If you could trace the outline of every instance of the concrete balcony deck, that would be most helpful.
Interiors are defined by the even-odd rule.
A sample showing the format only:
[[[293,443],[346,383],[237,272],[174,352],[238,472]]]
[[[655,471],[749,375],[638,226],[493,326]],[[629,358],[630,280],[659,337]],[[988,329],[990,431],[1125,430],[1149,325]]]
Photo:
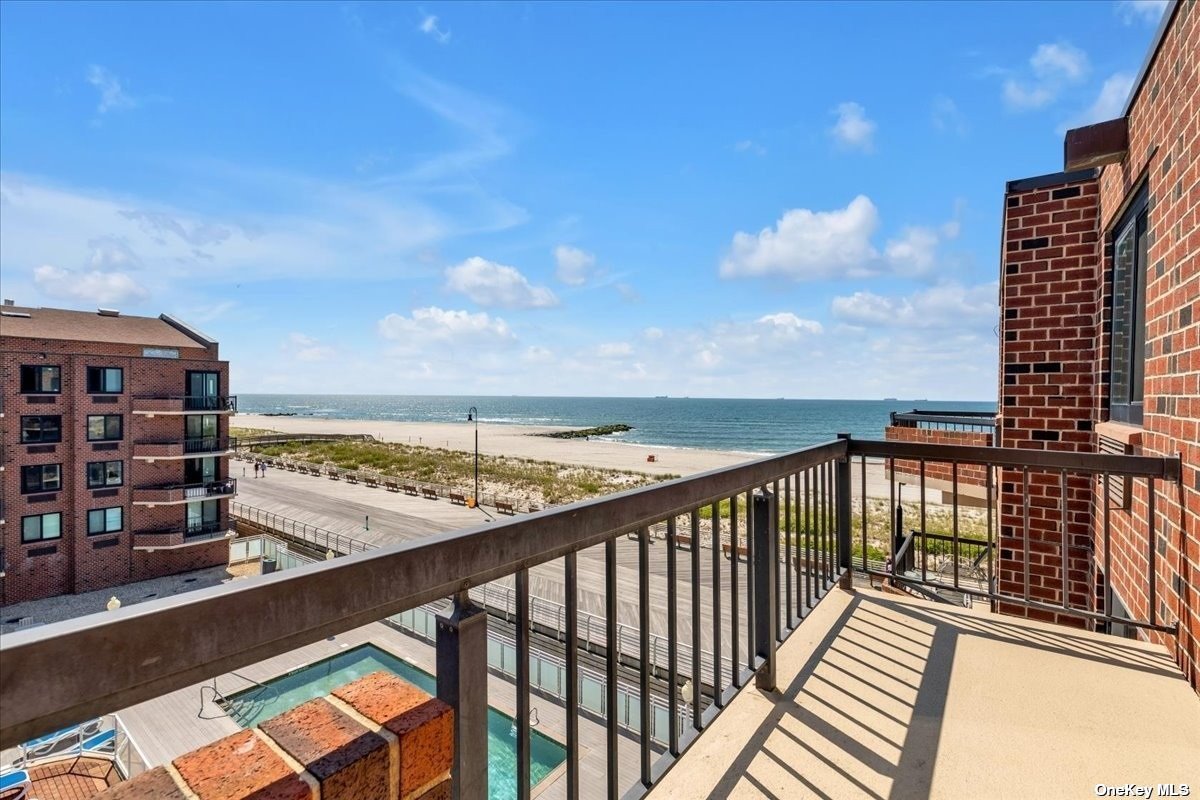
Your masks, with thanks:
[[[237,407],[236,396],[164,396],[134,396],[133,401],[133,414],[147,417],[177,415],[202,414],[234,414]]]
[[[149,506],[181,504],[196,501],[231,498],[237,495],[237,479],[226,479],[202,483],[181,485],[134,487],[133,492],[133,506]]]
[[[234,441],[227,437],[212,437],[156,439],[144,439],[135,441],[133,445],[133,459],[151,462],[159,460],[178,460],[201,457],[225,457],[233,454],[235,445]]]
[[[1144,643],[867,590],[833,591],[778,651],[778,693],[746,688],[651,792],[652,797],[899,798],[1096,797],[1096,785],[1189,784],[1194,795],[1200,788],[1200,703],[1164,649]]]

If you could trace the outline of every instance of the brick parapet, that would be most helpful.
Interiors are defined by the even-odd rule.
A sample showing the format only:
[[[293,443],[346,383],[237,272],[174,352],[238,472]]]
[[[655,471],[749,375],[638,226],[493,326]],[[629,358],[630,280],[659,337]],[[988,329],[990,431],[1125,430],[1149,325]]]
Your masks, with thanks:
[[[946,445],[973,446],[992,446],[994,437],[991,432],[975,430],[959,430],[905,426],[886,426],[884,439],[891,441]],[[957,479],[961,485],[984,487],[987,482],[986,470],[982,465],[960,464],[957,470]],[[953,465],[945,462],[925,462],[925,478],[951,483],[956,475]],[[906,459],[894,459],[894,472],[915,482],[919,481],[921,473],[921,461]]]
[[[159,797],[189,797],[201,800],[347,800],[437,800],[450,797],[454,715],[451,707],[390,673],[376,672],[261,723],[257,729],[240,731],[173,760],[169,767],[157,767],[98,795],[105,800]]]

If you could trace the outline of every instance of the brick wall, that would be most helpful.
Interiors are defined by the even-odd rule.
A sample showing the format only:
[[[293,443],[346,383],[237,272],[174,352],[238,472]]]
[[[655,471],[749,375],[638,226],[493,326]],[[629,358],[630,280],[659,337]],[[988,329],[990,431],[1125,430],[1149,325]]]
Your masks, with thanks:
[[[222,392],[228,393],[228,363],[215,360],[216,354],[200,347],[181,349],[179,360],[143,358],[140,345],[33,339],[0,336],[0,373],[4,413],[0,421],[4,470],[0,474],[6,518],[0,532],[5,549],[6,575],[0,579],[0,603],[8,604],[66,593],[85,592],[151,577],[224,563],[228,551],[209,542],[175,551],[139,552],[133,531],[148,527],[185,524],[186,505],[146,507],[133,505],[134,487],[151,483],[183,483],[183,460],[136,461],[138,439],[166,436],[184,437],[184,415],[161,415],[150,418],[137,413],[137,396],[153,394],[184,395],[188,369],[219,371]],[[33,447],[20,443],[21,416],[35,414],[62,415],[62,442]],[[30,364],[61,366],[61,394],[37,396],[20,394],[20,366]],[[56,510],[63,514],[61,539],[27,545],[21,541],[22,517]],[[28,465],[61,463],[61,490],[28,496],[21,491],[21,468]],[[123,368],[124,392],[114,395],[92,395],[85,391],[88,366]],[[124,431],[121,441],[100,443],[87,441],[86,417],[90,414],[120,414]],[[87,462],[122,460],[124,481],[121,486],[90,490],[86,478]],[[121,506],[123,529],[111,534],[87,535],[87,511]],[[228,435],[228,416],[218,417],[219,436]],[[226,459],[219,459],[218,476],[226,476]],[[228,501],[221,501],[220,517],[227,516]]]
[[[1156,494],[1156,618],[1160,623],[1180,625],[1180,636],[1152,632],[1147,637],[1170,648],[1193,685],[1200,690],[1200,139],[1200,8],[1190,0],[1179,3],[1129,113],[1129,152],[1124,161],[1103,167],[1099,179],[1101,228],[1110,247],[1112,231],[1133,194],[1144,184],[1149,192],[1149,250],[1146,295],[1146,365],[1144,416],[1138,451],[1145,455],[1183,456],[1182,485],[1159,481]],[[1109,512],[1112,524],[1111,585],[1132,614],[1148,619],[1151,612],[1147,579],[1149,514],[1148,486],[1136,481],[1129,509]],[[1097,371],[1102,374],[1094,410],[1097,420],[1107,419],[1108,324],[1101,324]],[[1108,310],[1112,247],[1104,251],[1103,309]],[[1103,563],[1102,516],[1096,515],[1097,567]]]
[[[989,432],[974,430],[955,430],[894,425],[885,427],[885,439],[889,441],[909,442],[944,445],[977,446],[993,446],[993,435]],[[982,487],[986,486],[986,469],[980,465],[960,464],[957,473],[959,484]],[[954,470],[951,464],[943,462],[925,462],[925,478],[951,483],[954,478]],[[896,474],[917,482],[921,473],[920,461],[901,459],[895,459],[893,468]]]
[[[238,732],[173,760],[168,767],[157,767],[98,795],[105,800],[145,798],[216,800],[247,800],[254,798],[344,800],[450,800],[452,787],[450,775],[454,752],[454,716],[451,707],[389,673],[376,672],[260,724],[259,728]]]
[[[1090,452],[1095,450],[1093,427],[1097,357],[1096,329],[1099,309],[1098,226],[1099,190],[1094,171],[1010,183],[1005,200],[1001,286],[1001,366],[997,434],[999,446],[1041,450]],[[1027,562],[1030,599],[1055,604],[1063,602],[1062,564],[1067,563],[1067,599],[1071,607],[1094,610],[1094,590],[1091,571],[1090,483],[1086,478],[1068,477],[1065,499],[1060,487],[1060,475],[1034,471],[1028,477],[1028,490],[1021,470],[1001,470],[999,502],[1000,527],[999,592],[1024,597]],[[1081,626],[1081,618],[1004,604],[1000,610]],[[1063,552],[1062,503],[1067,511],[1067,552]],[[1029,493],[1028,545],[1026,541],[1025,493]]]

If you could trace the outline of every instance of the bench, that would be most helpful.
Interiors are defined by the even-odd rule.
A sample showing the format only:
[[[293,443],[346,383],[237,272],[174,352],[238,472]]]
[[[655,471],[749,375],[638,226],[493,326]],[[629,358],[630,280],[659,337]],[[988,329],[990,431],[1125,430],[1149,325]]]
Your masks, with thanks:
[[[467,501],[466,497],[462,494],[452,492],[449,495],[449,499],[452,504],[462,505],[466,505]]]
[[[410,484],[406,484],[402,486],[402,490],[407,494],[413,496],[418,496],[418,490],[416,486]]]
[[[399,492],[400,488],[399,484],[395,481],[388,480],[384,482],[385,490],[393,492]]]
[[[358,484],[358,477],[356,473],[346,473],[345,479],[347,483]]]
[[[677,549],[686,550],[690,551],[692,547],[692,536],[685,534],[676,534],[675,539],[675,545]]]
[[[732,547],[730,543],[722,543],[722,553],[726,558],[730,558],[730,553]],[[740,546],[737,548],[739,559],[748,557],[748,549],[744,546]]]
[[[427,487],[421,489],[421,494],[424,498],[428,499],[437,500],[438,496],[436,490]]]
[[[298,469],[295,464],[289,462],[284,465],[286,470],[294,472]]]
[[[496,504],[497,512],[509,515],[515,515],[516,511],[511,503],[501,501],[497,501]]]
[[[336,470],[331,470],[327,472],[327,477],[331,480],[340,480],[340,476]]]
[[[379,485],[379,481],[377,477],[373,476],[366,476],[363,481],[364,484],[369,487],[376,487]]]

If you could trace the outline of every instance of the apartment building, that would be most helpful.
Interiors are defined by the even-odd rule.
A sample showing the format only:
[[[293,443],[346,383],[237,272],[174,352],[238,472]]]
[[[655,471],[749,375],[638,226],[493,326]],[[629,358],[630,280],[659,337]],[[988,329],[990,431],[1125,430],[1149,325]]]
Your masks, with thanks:
[[[227,559],[228,505],[237,488],[228,471],[228,419],[237,402],[228,393],[228,363],[219,359],[217,342],[171,316],[135,317],[104,309],[95,312],[19,307],[6,300],[0,311],[0,441],[3,446],[0,507],[1,565],[0,600],[5,604],[69,593],[77,593],[224,563]]]
[[[1001,365],[997,445],[1030,449],[1138,454],[1181,459],[1181,480],[1152,483],[1100,478],[1039,476],[1027,487],[1028,476],[1009,469],[1002,478],[1000,592],[1017,592],[1023,574],[1034,574],[1034,597],[1058,604],[1065,589],[1071,607],[1144,618],[1164,629],[1138,634],[1171,648],[1193,686],[1200,686],[1200,133],[1200,13],[1195,2],[1170,3],[1121,117],[1066,133],[1064,172],[1009,182],[1005,196],[1001,283]],[[1066,577],[1059,568],[1064,529],[1069,564]],[[1048,614],[1077,626],[1086,618]],[[1064,490],[1069,501],[1061,512],[1055,499]]]

